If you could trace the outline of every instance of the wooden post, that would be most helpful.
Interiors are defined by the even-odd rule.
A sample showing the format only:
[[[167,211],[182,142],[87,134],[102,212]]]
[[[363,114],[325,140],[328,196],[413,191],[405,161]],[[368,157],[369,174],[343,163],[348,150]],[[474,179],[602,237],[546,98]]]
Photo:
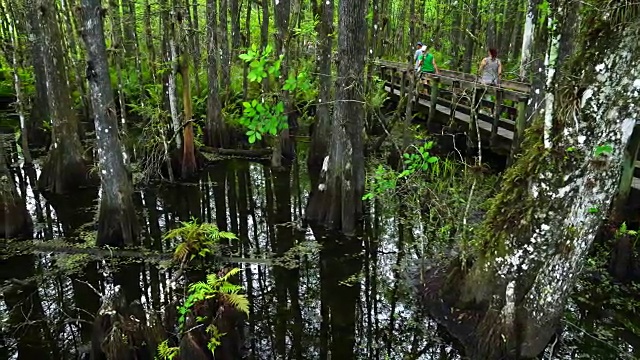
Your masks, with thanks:
[[[387,67],[384,65],[380,65],[379,70],[380,68],[380,78],[384,81],[384,85],[387,86],[386,71]]]
[[[515,131],[513,133],[511,148],[511,152],[509,158],[507,162],[507,167],[514,163],[516,154],[519,150],[520,144],[524,137],[524,133],[526,125],[526,107],[528,99],[528,96],[521,96],[518,98],[517,111],[517,115],[515,127]]]
[[[502,110],[503,94],[503,90],[499,88],[496,91],[496,95],[493,110],[494,110],[493,115],[493,120],[491,132],[490,143],[492,147],[495,146],[495,143],[497,136],[500,121],[500,117]]]
[[[481,136],[477,128],[478,115],[479,109],[485,89],[484,87],[480,87],[476,85],[471,103],[470,119],[468,133],[468,145],[472,148],[476,148],[479,137]]]
[[[407,73],[405,69],[401,70],[402,74],[401,75],[400,94],[401,99],[402,98],[405,96],[406,92],[406,77]]]
[[[391,82],[391,94],[394,95],[395,93],[395,89],[398,88],[396,82],[397,73],[395,68],[389,68],[389,79]]]
[[[452,87],[452,94],[450,110],[450,125],[454,124],[455,118],[455,109],[457,106],[458,99],[458,95],[457,92],[460,87],[460,81],[458,80],[453,80]]]
[[[427,129],[431,122],[435,119],[437,103],[439,92],[440,77],[436,75],[432,75],[430,78],[430,102],[429,113],[427,121]]]

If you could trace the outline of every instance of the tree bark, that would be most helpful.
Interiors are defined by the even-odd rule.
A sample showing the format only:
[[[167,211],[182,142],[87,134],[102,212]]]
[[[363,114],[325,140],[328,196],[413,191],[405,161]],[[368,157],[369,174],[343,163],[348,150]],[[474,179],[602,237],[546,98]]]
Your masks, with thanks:
[[[316,107],[316,121],[313,130],[307,162],[311,185],[311,193],[316,192],[319,181],[323,160],[328,154],[328,147],[331,134],[331,116],[330,111],[332,80],[331,72],[333,40],[329,34],[333,33],[334,8],[334,4],[333,0],[322,1],[313,0],[313,8],[314,16],[318,17],[320,21],[316,27],[317,35],[319,42],[319,52],[317,62],[319,93],[318,105]]]
[[[222,113],[222,107],[219,95],[218,72],[217,60],[218,58],[218,51],[216,31],[216,0],[207,0],[207,15],[208,23],[207,27],[208,63],[208,85],[207,114],[205,130],[205,140],[207,145],[216,148],[222,148],[227,145],[224,119]]]
[[[521,79],[526,80],[531,72],[529,71],[532,58],[532,52],[535,29],[535,24],[537,20],[538,11],[538,7],[541,2],[540,0],[528,0],[526,13],[522,46],[519,75]]]
[[[227,20],[228,8],[228,4],[227,0],[220,0],[220,4],[218,12],[219,18],[218,45],[221,51],[220,82],[223,90],[223,94],[228,94],[230,90],[230,56],[228,36],[228,25]]]
[[[478,6],[478,0],[470,0],[472,1],[470,14],[471,18],[469,21],[469,32],[466,37],[466,42],[465,47],[463,68],[463,72],[470,73],[472,68],[473,60],[473,56],[476,43],[473,36],[477,36],[477,30],[479,21]]]
[[[73,106],[63,54],[63,50],[59,28],[57,22],[55,4],[53,0],[29,0],[39,28],[43,36],[43,58],[45,70],[45,81],[49,90],[47,96],[52,125],[52,147],[43,165],[41,175],[38,181],[38,187],[44,192],[59,194],[67,193],[82,185],[89,183],[88,168],[82,156],[83,150],[78,135],[78,121]]]
[[[46,77],[44,61],[44,39],[41,27],[36,16],[29,16],[27,21],[28,37],[28,41],[30,42],[31,58],[35,80],[35,96],[32,102],[32,108],[30,112],[28,127],[28,132],[31,136],[30,140],[35,147],[45,146],[46,138],[43,128],[44,123],[48,123],[50,115],[48,102]]]
[[[114,246],[132,245],[137,242],[138,230],[135,208],[132,200],[133,188],[124,164],[123,149],[118,136],[118,124],[109,72],[101,11],[101,0],[82,0],[83,28],[83,36],[87,52],[87,79],[89,84],[98,151],[98,157],[102,190],[102,195],[100,199],[96,244]]]
[[[338,54],[339,61],[336,100],[329,153],[324,162],[321,182],[318,186],[318,190],[310,200],[309,211],[309,220],[330,229],[341,230],[344,234],[354,235],[362,213],[362,197],[364,190],[364,149],[362,136],[364,121],[363,91],[365,51],[366,27],[365,17],[367,8],[367,0],[341,0],[339,6],[339,21]]]
[[[200,47],[200,34],[198,4],[198,0],[193,0],[192,7],[192,19],[193,28],[191,33],[193,38],[193,45],[194,43],[193,53],[194,73],[197,96],[201,96],[200,77],[201,52]]]
[[[231,2],[230,8],[232,16],[232,25],[231,27],[232,31],[231,35],[232,43],[232,47],[235,51],[233,55],[234,57],[241,46],[241,30],[240,30],[241,0],[230,0]],[[247,1],[247,6],[251,8],[251,1]]]
[[[181,71],[183,86],[183,102],[184,110],[183,133],[184,137],[183,146],[182,169],[181,175],[183,179],[187,179],[194,175],[197,169],[195,154],[193,120],[192,101],[191,96],[188,55],[183,55]]]
[[[428,291],[426,296],[431,310],[467,348],[477,359],[520,358],[533,358],[541,352],[554,334],[593,240],[617,191],[625,149],[640,115],[637,107],[630,105],[640,103],[640,44],[637,40],[640,19],[630,16],[638,11],[638,5],[616,0],[581,13],[581,2],[576,0],[558,1],[551,24],[552,41],[548,53],[546,114],[537,118],[525,141],[523,155],[505,175],[501,191],[494,200],[479,235],[479,257],[468,270],[455,266],[442,292],[444,303],[461,310],[447,310],[437,292]],[[467,326],[474,322],[473,335],[459,325]],[[442,314],[454,315],[445,320]],[[583,14],[582,25],[577,14]]]
[[[32,225],[31,218],[27,210],[24,200],[17,191],[13,176],[9,170],[6,160],[6,155],[4,150],[5,145],[0,139],[0,238],[8,238],[21,237],[28,238],[32,237]]]
[[[275,39],[275,44],[276,56],[284,55],[280,70],[281,76],[284,80],[288,78],[288,73],[291,54],[285,54],[285,47],[289,48],[289,26],[291,7],[290,0],[279,0],[274,2],[274,18],[277,31]],[[281,91],[280,98],[284,103],[288,121],[288,128],[284,129],[276,136],[273,148],[272,161],[271,160],[272,167],[277,168],[282,165],[282,159],[291,160],[294,158],[294,146],[290,134],[290,129],[296,124],[292,121],[293,109],[288,91]]]

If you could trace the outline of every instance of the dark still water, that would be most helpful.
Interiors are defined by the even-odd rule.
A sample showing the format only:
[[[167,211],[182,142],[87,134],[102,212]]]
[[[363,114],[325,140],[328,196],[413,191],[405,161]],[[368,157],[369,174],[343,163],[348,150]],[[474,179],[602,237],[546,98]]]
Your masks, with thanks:
[[[226,254],[234,263],[212,265],[208,272],[217,272],[223,265],[241,267],[240,281],[250,300],[250,314],[238,331],[240,357],[250,359],[463,359],[445,332],[416,305],[412,278],[417,272],[418,248],[400,240],[399,224],[393,207],[379,204],[373,210],[363,239],[347,240],[335,235],[314,233],[302,223],[309,185],[304,165],[276,171],[257,163],[229,160],[206,169],[196,183],[146,188],[135,193],[144,247],[160,253],[170,253],[176,247],[174,242],[162,239],[165,232],[190,219],[211,223],[238,235],[240,241]],[[89,189],[65,198],[46,200],[35,192],[29,174],[21,173],[16,178],[34,220],[34,238],[52,246],[49,250],[23,251],[17,255],[12,247],[0,248],[0,359],[78,359],[91,341],[93,320],[103,301],[119,287],[128,301],[139,304],[149,324],[161,325],[183,297],[184,284],[179,283],[180,274],[171,265],[168,256],[132,256],[107,249],[84,254],[64,252],[64,243],[91,243],[99,190]],[[640,354],[640,339],[635,330],[640,324],[635,313],[634,291],[612,292],[602,280],[584,279],[567,311],[563,334],[553,346],[553,359],[633,359]]]

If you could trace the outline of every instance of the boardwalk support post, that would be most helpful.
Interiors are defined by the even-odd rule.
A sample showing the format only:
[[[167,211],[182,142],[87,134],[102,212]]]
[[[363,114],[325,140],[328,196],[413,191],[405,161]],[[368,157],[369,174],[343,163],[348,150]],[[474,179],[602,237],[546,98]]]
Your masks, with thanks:
[[[490,142],[491,146],[494,147],[496,142],[502,109],[503,97],[504,94],[502,89],[496,89],[496,95],[494,103],[493,124],[492,123]]]
[[[435,119],[436,113],[437,102],[439,94],[439,90],[440,78],[434,75],[430,79],[430,102],[429,113],[427,121],[427,127],[429,127],[430,123]]]
[[[528,99],[528,96],[521,96],[518,98],[517,111],[517,115],[514,132],[513,133],[510,155],[507,162],[507,167],[514,163],[516,154],[517,154],[520,148],[520,144],[524,136],[524,132],[526,125],[526,107]]]
[[[451,125],[452,127],[455,122],[455,114],[456,108],[458,104],[458,92],[461,86],[460,85],[460,81],[455,79],[452,83],[452,93],[450,111],[450,127]]]
[[[406,78],[407,74],[406,70],[401,70],[401,76],[400,93],[400,97],[402,98],[405,96],[406,92]]]
[[[622,162],[623,168],[619,185],[619,189],[614,202],[613,215],[616,217],[625,213],[625,209],[632,186],[634,177],[635,165],[640,147],[640,126],[636,125],[629,141],[624,151],[623,164]]]
[[[470,116],[468,135],[468,144],[470,148],[477,148],[478,144],[477,143],[478,139],[480,139],[480,135],[477,126],[479,109],[482,103],[482,95],[486,92],[486,88],[477,86],[474,89],[473,95],[471,103]]]
[[[387,85],[387,81],[386,76],[387,68],[385,65],[381,65],[379,69],[380,69],[380,77],[383,81],[385,86]]]

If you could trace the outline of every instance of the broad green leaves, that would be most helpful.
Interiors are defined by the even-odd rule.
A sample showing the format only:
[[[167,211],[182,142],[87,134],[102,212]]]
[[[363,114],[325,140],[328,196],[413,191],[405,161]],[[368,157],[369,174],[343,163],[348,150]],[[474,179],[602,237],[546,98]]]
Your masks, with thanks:
[[[416,152],[412,153],[404,153],[403,156],[404,169],[398,173],[392,170],[379,165],[373,176],[373,181],[368,192],[361,198],[364,200],[372,200],[376,195],[384,193],[391,190],[395,190],[397,186],[398,180],[412,176],[416,174],[423,174],[428,170],[436,165],[440,158],[431,155],[429,151],[434,145],[433,140],[425,143],[422,146],[416,147]]]
[[[282,101],[272,104],[260,102],[254,99],[250,102],[243,102],[243,113],[240,119],[240,123],[244,126],[248,128],[247,135],[251,144],[260,139],[267,134],[275,136],[280,131],[288,128],[287,117],[284,113],[284,105]]]
[[[248,129],[246,133],[249,143],[253,144],[268,135],[275,136],[281,131],[288,128],[288,123],[284,103],[275,97],[263,93],[262,100],[255,99],[243,102],[243,111],[239,122]],[[261,52],[255,44],[244,54],[238,56],[249,65],[248,82],[261,84],[267,78],[275,80],[280,78],[281,74],[282,55],[276,59],[272,58],[273,49],[269,45]],[[312,86],[307,73],[301,72],[296,75],[292,72],[282,87],[281,91],[287,91],[295,96],[297,92],[309,92]]]

